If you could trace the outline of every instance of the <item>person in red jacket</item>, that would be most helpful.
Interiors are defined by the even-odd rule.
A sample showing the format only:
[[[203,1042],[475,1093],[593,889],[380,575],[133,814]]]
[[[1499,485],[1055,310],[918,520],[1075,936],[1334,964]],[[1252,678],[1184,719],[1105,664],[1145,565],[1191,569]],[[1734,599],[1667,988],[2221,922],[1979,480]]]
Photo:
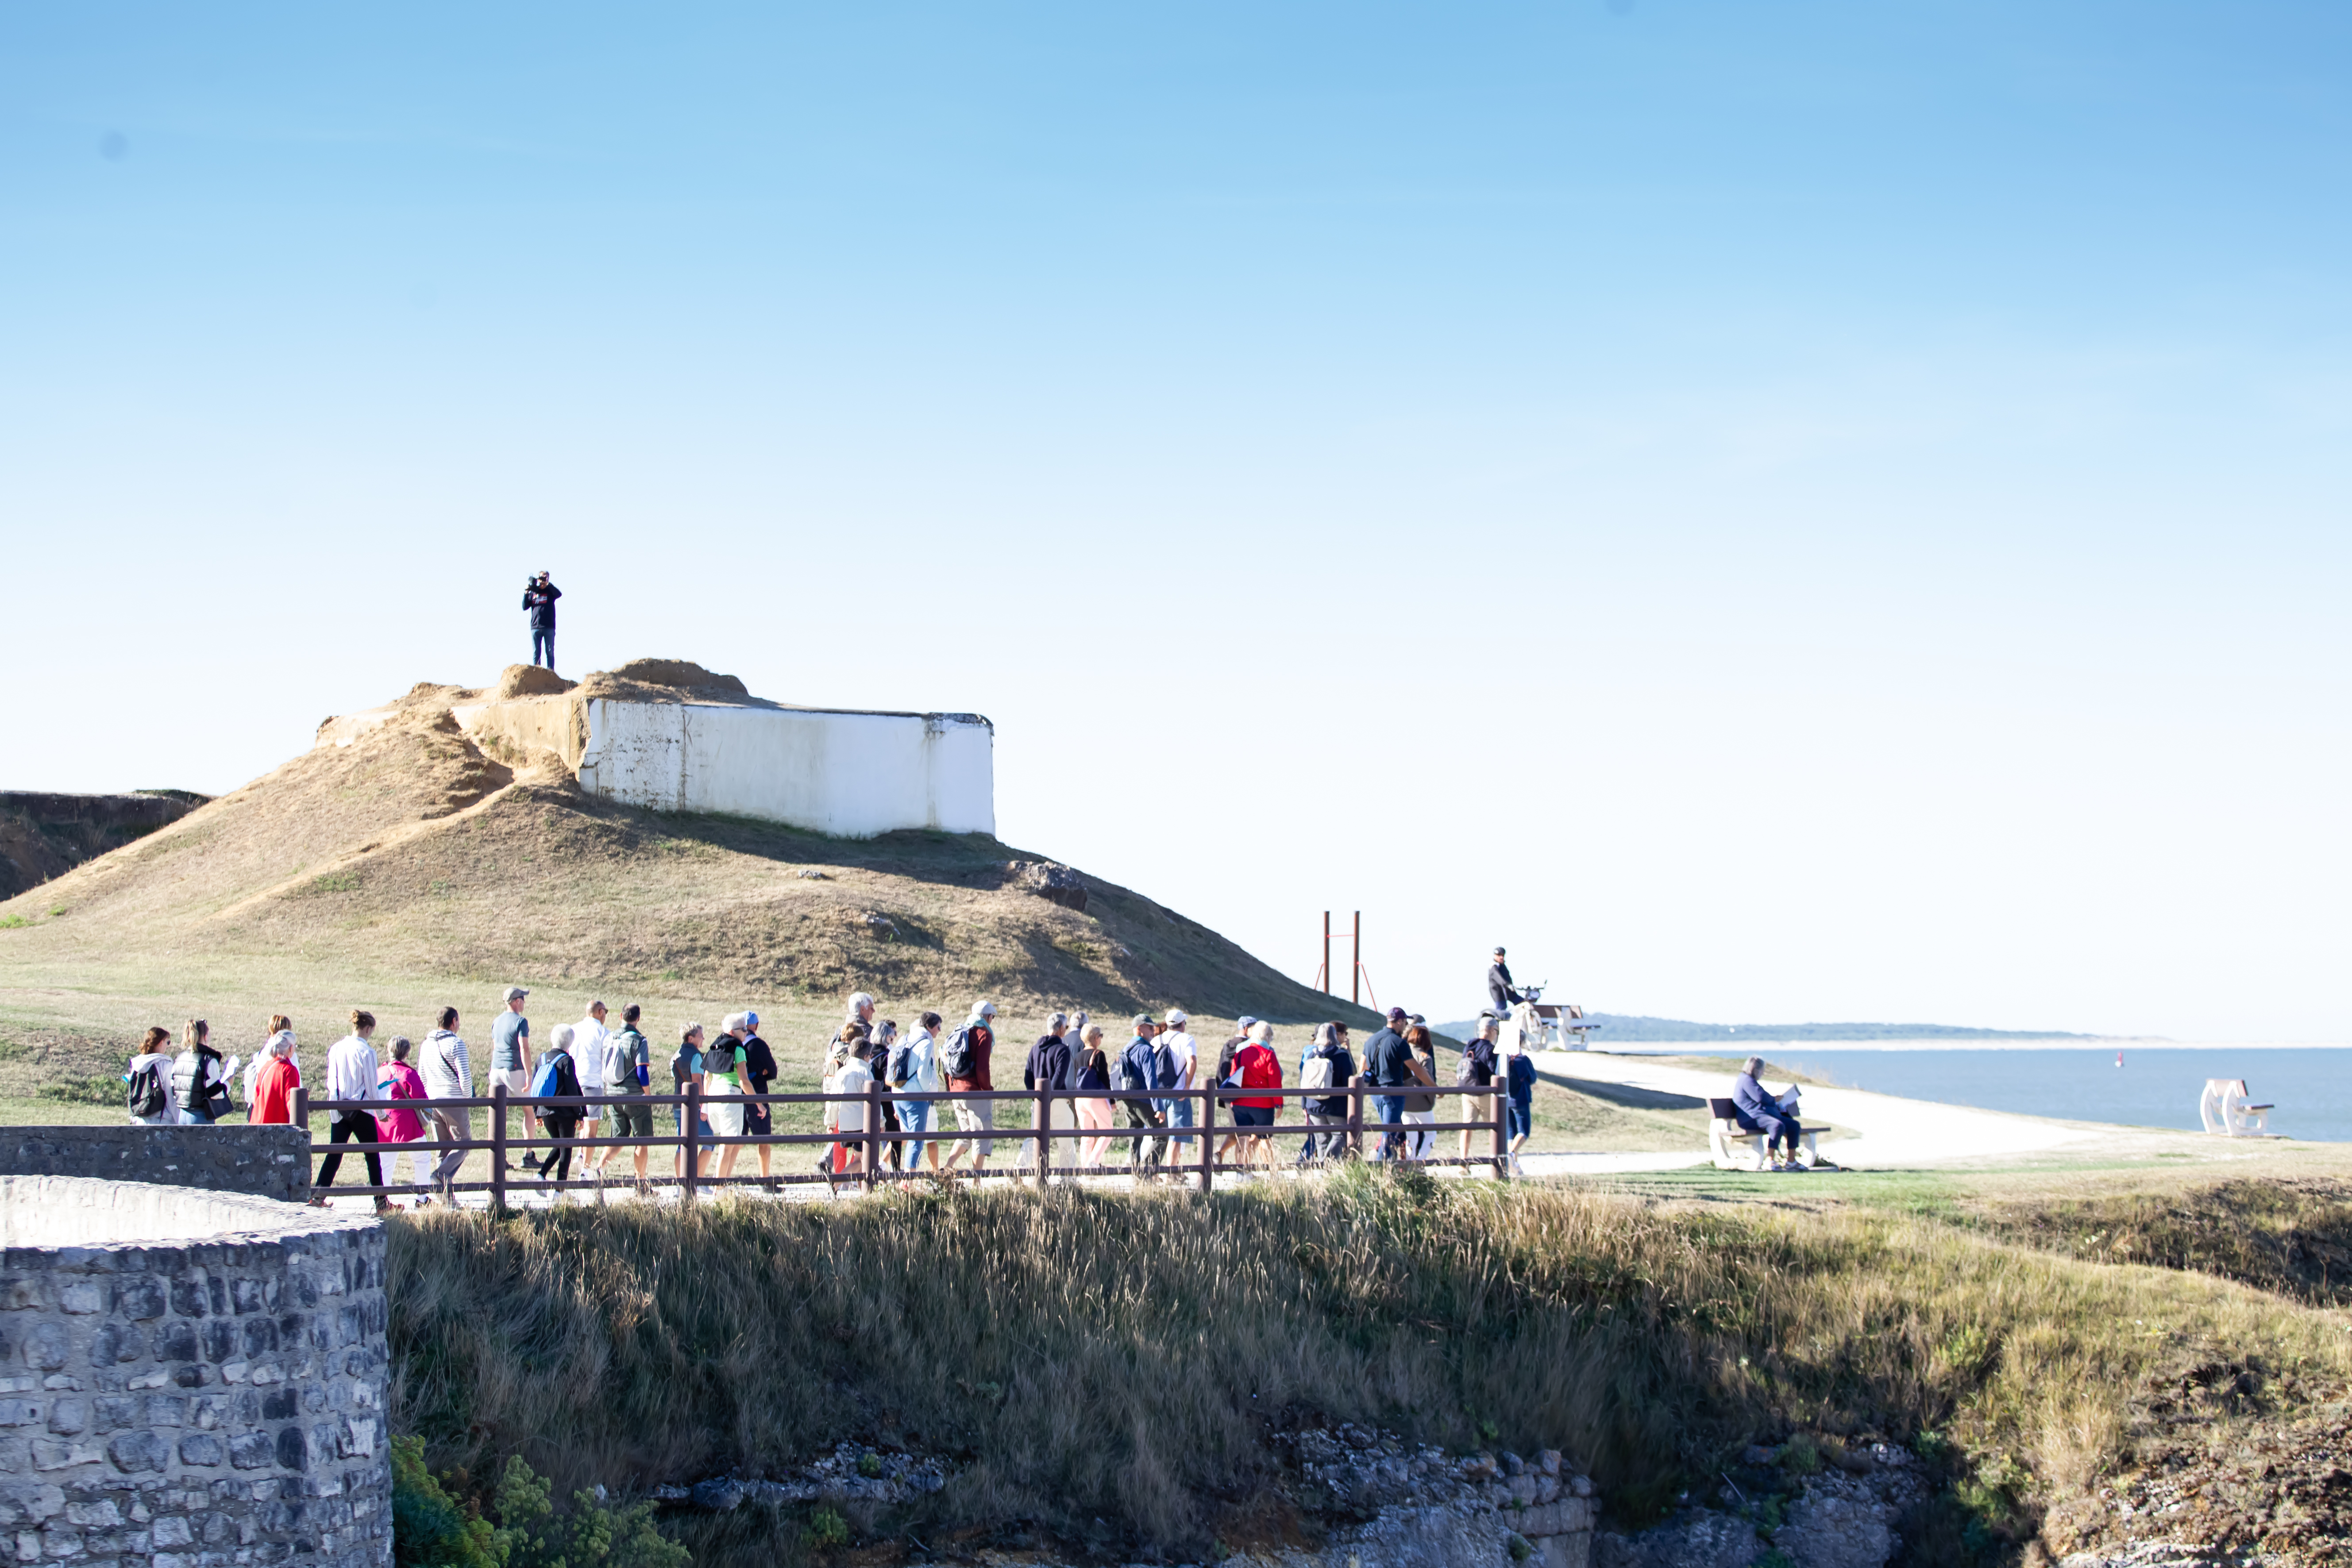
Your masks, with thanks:
[[[1281,1088],[1283,1080],[1279,1059],[1271,1047],[1273,1025],[1256,1020],[1249,1026],[1244,1043],[1235,1050],[1233,1064],[1233,1078],[1244,1090]],[[1235,1127],[1241,1129],[1270,1127],[1276,1121],[1282,1100],[1280,1096],[1253,1095],[1245,1092],[1236,1097],[1232,1107]],[[1272,1167],[1271,1138],[1264,1134],[1250,1134],[1241,1152],[1244,1166],[1255,1162]]]
[[[289,1027],[275,1031],[263,1047],[267,1058],[254,1082],[247,1120],[257,1124],[291,1124],[293,1094],[302,1082],[291,1058],[296,1038]]]

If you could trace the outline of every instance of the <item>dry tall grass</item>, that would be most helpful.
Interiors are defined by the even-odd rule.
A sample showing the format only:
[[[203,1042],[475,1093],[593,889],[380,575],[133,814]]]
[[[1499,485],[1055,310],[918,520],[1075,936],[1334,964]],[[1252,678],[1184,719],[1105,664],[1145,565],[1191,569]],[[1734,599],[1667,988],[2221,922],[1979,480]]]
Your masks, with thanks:
[[[2014,1455],[2051,1489],[2077,1488],[2117,1455],[2127,1399],[2150,1376],[2224,1348],[2341,1375],[2341,1331],[2309,1310],[2218,1280],[2056,1258],[1921,1220],[1877,1213],[1683,1212],[1587,1188],[1443,1184],[1359,1173],[1327,1184],[1220,1194],[907,1194],[841,1206],[717,1202],[688,1210],[629,1204],[508,1217],[442,1214],[394,1226],[392,1258],[397,1426],[426,1436],[437,1468],[519,1452],[564,1487],[691,1479],[730,1465],[756,1472],[849,1440],[904,1443],[958,1454],[968,1462],[938,1508],[964,1521],[1030,1517],[1079,1534],[1098,1516],[1131,1537],[1180,1549],[1202,1545],[1268,1462],[1265,1427],[1302,1411],[1386,1424],[1450,1445],[1559,1446],[1591,1468],[1615,1508],[1636,1516],[1703,1480],[1744,1443],[1803,1431],[1895,1439],[1938,1429],[1975,1452]]]

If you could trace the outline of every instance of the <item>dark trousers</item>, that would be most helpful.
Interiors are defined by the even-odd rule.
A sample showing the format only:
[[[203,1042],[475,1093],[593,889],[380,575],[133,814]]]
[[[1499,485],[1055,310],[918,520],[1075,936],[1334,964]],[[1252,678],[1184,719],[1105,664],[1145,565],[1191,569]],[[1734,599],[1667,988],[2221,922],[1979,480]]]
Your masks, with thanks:
[[[1328,1161],[1339,1158],[1348,1141],[1346,1114],[1328,1115],[1309,1108],[1306,1112],[1306,1120],[1309,1126],[1325,1130],[1309,1133],[1303,1138],[1297,1163],[1302,1166],[1318,1160]],[[1310,1108],[1318,1102],[1307,1101]]]
[[[1148,1136],[1139,1132],[1130,1142],[1130,1164],[1139,1169],[1159,1170],[1164,1163],[1167,1150],[1166,1135]],[[1165,1125],[1164,1120],[1149,1100],[1129,1100],[1122,1102],[1130,1129],[1160,1128]]]
[[[551,1138],[567,1141],[574,1136],[579,1120],[577,1112],[550,1111],[541,1119]],[[543,1175],[552,1172],[552,1179],[559,1181],[567,1179],[573,1148],[551,1148],[540,1163],[538,1168]]]
[[[555,632],[553,627],[534,627],[532,629],[532,664],[542,664],[551,671],[554,668],[554,652]]]
[[[1777,1146],[1784,1144],[1788,1154],[1793,1158],[1802,1130],[1799,1122],[1794,1117],[1760,1116],[1754,1118],[1750,1130],[1764,1134],[1768,1152]]]
[[[333,1113],[331,1124],[331,1142],[338,1145],[355,1140],[367,1145],[364,1155],[369,1185],[383,1186],[381,1162],[375,1147],[379,1141],[377,1124],[373,1114],[363,1111],[338,1111]],[[339,1148],[323,1159],[315,1185],[322,1188],[333,1184],[339,1173],[342,1153]]]
[[[901,1170],[905,1146],[904,1140],[894,1139],[887,1142],[882,1153],[885,1166],[893,1171]],[[881,1126],[886,1131],[896,1133],[902,1130],[897,1109],[891,1101],[885,1100],[880,1104]]]

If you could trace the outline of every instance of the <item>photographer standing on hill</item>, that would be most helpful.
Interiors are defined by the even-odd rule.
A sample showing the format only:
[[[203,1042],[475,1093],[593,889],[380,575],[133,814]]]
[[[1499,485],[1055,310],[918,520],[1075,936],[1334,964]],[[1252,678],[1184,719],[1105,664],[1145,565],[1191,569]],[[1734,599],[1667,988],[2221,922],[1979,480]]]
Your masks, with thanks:
[[[542,571],[527,582],[520,606],[529,614],[532,638],[532,664],[543,664],[551,672],[554,668],[554,647],[556,622],[555,603],[562,592],[552,584],[549,572]]]

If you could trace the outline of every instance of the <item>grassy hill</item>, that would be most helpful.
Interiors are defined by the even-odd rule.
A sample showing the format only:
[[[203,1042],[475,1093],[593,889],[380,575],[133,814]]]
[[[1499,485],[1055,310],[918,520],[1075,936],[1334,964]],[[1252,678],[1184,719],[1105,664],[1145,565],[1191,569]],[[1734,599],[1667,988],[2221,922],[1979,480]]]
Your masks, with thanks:
[[[1307,990],[1208,929],[1129,890],[1089,876],[1084,913],[1034,894],[1021,867],[1038,860],[985,836],[908,831],[848,841],[754,820],[643,811],[583,795],[560,766],[512,766],[475,746],[447,711],[463,689],[423,685],[398,704],[393,720],[346,745],[323,744],[142,839],[89,861],[0,906],[0,1018],[25,1027],[117,1028],[205,1010],[239,1042],[278,1010],[316,1034],[362,1005],[415,1034],[425,1008],[446,1000],[484,1019],[508,983],[532,986],[535,1012],[575,1016],[589,993],[643,1003],[664,1022],[743,1007],[832,1016],[848,990],[869,989],[903,1018],[927,1007],[955,1015],[989,995],[1014,1019],[1065,1005],[1110,1016],[1175,1005],[1225,1018],[1244,1011],[1289,1022],[1367,1014]]]

